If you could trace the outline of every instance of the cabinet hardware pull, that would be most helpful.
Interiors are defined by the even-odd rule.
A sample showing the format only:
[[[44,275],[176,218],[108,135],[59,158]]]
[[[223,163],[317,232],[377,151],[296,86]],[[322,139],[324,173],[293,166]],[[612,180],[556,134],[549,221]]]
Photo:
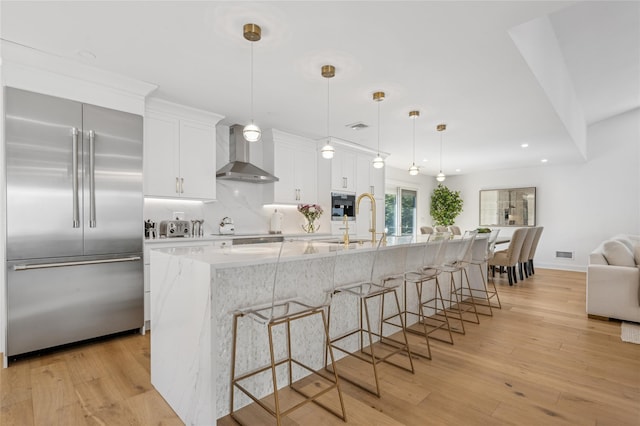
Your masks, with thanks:
[[[74,266],[91,265],[96,264],[111,263],[122,262],[137,261],[141,260],[141,256],[134,256],[132,257],[109,259],[86,261],[74,261],[66,262],[48,263],[40,264],[20,265],[16,265],[12,268],[16,271],[21,271],[35,269],[40,269],[56,267]]]
[[[174,179],[176,180],[175,185],[175,192],[177,193],[181,192],[179,190],[179,178],[177,177]]]
[[[96,211],[95,188],[95,133],[93,130],[89,130],[89,160],[90,164],[89,171],[90,204],[90,213],[89,228],[96,228]]]
[[[74,127],[71,129],[72,137],[72,174],[73,172],[72,181],[73,203],[73,228],[80,228],[79,213],[79,204],[78,181],[78,129]]]
[[[184,193],[184,178],[180,178],[180,193]]]

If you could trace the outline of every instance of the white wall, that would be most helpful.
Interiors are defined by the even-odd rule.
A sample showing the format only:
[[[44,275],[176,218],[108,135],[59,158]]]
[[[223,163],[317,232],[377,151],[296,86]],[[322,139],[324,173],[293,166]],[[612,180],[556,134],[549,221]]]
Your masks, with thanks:
[[[576,270],[586,270],[589,253],[605,239],[619,233],[640,234],[640,109],[594,124],[588,128],[587,145],[589,160],[581,164],[569,165],[553,165],[553,158],[545,165],[524,169],[499,170],[447,178],[447,186],[454,190],[460,190],[464,201],[464,211],[456,222],[464,229],[473,229],[478,226],[479,214],[479,191],[483,189],[536,186],[537,192],[536,224],[545,227],[536,255],[536,265],[543,267]],[[575,260],[555,259],[555,251],[575,251]],[[510,235],[514,228],[502,228],[501,235]]]

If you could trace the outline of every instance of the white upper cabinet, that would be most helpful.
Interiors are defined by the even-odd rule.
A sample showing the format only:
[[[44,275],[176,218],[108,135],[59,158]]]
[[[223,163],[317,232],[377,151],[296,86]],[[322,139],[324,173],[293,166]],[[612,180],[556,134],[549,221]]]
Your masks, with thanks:
[[[273,168],[275,176],[280,180],[274,183],[272,192],[267,191],[265,203],[299,204],[317,203],[317,155],[315,142],[306,138],[279,131],[274,129],[266,135],[265,142],[272,140],[273,144]]]
[[[145,196],[215,200],[216,196],[216,135],[215,126],[222,116],[158,100],[150,100],[147,104],[145,119],[144,150],[144,192]]]
[[[357,153],[357,181],[356,179],[357,188],[356,192],[359,194],[366,192],[370,193],[377,199],[384,198],[384,168],[377,169],[373,167],[372,163],[375,156],[367,153]]]
[[[356,192],[356,170],[357,156],[355,152],[340,147],[336,147],[334,156],[331,162],[331,190],[337,192]]]

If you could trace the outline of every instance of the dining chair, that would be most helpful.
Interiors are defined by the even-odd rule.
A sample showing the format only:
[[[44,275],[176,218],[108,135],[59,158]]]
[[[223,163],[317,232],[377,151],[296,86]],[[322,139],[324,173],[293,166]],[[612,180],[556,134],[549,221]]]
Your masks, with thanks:
[[[460,227],[456,225],[450,225],[448,228],[452,235],[458,236],[462,235]]]
[[[435,226],[435,231],[438,232],[449,232],[449,230],[447,226],[443,226],[437,225],[439,226]]]
[[[537,231],[535,227],[528,227],[527,230],[526,236],[521,249],[519,257],[519,269],[520,279],[523,280],[529,276],[528,269],[528,265],[527,267],[530,251]]]
[[[432,227],[428,226],[423,226],[419,228],[421,229],[420,230],[421,234],[431,234],[435,231],[434,230]]]
[[[534,238],[528,258],[527,264],[530,276],[536,273],[534,268],[533,261],[537,247],[541,237],[544,227],[540,226],[536,228],[536,234]]]
[[[329,287],[299,285],[291,280],[299,275],[295,268],[297,264],[286,262],[287,254],[300,255],[308,244],[308,241],[296,241],[286,240],[280,243],[277,259],[273,267],[273,272],[259,283],[271,286],[271,300],[267,303],[236,310],[233,314],[233,323],[230,395],[230,416],[240,424],[245,424],[237,413],[235,406],[235,390],[240,391],[275,418],[278,426],[282,425],[284,417],[309,402],[313,402],[346,422],[346,414],[332,348],[330,342],[327,318],[325,310],[329,305],[331,298],[337,252],[310,259],[307,266],[315,277]],[[322,337],[325,350],[328,356],[324,364],[331,363],[333,375],[327,377],[302,361],[309,358],[306,352],[309,346],[291,346],[292,324],[301,319],[307,328],[313,318],[320,321],[321,334],[304,338]],[[248,369],[247,373],[237,374],[237,355],[239,350],[257,350],[253,348],[238,347],[239,323],[243,319],[253,320],[254,327],[246,324],[239,330],[247,330],[253,337],[255,328],[267,330],[269,361],[264,365]],[[249,390],[252,377],[271,372],[273,394],[268,399]],[[326,384],[313,393],[313,387],[296,386],[293,381],[294,369],[298,372],[302,369],[317,376]],[[295,392],[287,392],[287,400],[297,396],[293,402],[287,401],[288,408],[283,408],[284,401],[281,396],[277,377],[283,378],[283,365],[286,371],[288,388]],[[333,390],[337,392],[340,407],[339,411],[319,401],[318,398]],[[252,342],[250,346],[255,345],[256,338],[243,337],[241,341]],[[293,352],[298,352],[295,357]]]
[[[398,296],[396,290],[401,283],[398,275],[380,275],[380,271],[376,268],[383,260],[379,250],[384,239],[384,235],[378,242],[375,249],[370,255],[369,269],[370,273],[367,279],[337,286],[335,290],[336,297],[343,296],[349,301],[354,301],[357,305],[356,312],[358,313],[357,326],[330,339],[330,346],[334,349],[361,361],[366,362],[372,366],[374,385],[373,390],[369,383],[354,375],[345,375],[342,367],[338,374],[340,378],[345,380],[378,397],[381,397],[378,364],[383,362],[410,372],[414,374],[414,366],[402,316]],[[384,325],[391,326],[401,332],[401,340],[384,333]],[[385,316],[385,296],[392,297],[394,312]],[[391,360],[394,355],[404,354],[402,358],[408,361],[408,365],[403,365]],[[331,305],[329,311],[329,325],[336,317],[335,309]],[[373,327],[376,310],[379,315],[378,328]],[[372,316],[371,302],[377,300],[378,304],[374,308]],[[349,318],[341,318],[340,323],[350,323]],[[350,309],[349,311],[341,310],[343,315],[354,311]],[[352,337],[358,336],[358,341],[354,344]],[[348,345],[357,346],[355,351]],[[347,267],[354,268],[350,262]],[[326,365],[327,370],[335,372]]]
[[[517,282],[516,272],[515,267],[518,262],[523,243],[527,234],[527,228],[516,228],[513,233],[508,247],[504,250],[496,251],[493,257],[489,262],[489,264],[492,268],[494,277],[495,275],[495,267],[502,267],[507,268],[508,279],[510,287]]]

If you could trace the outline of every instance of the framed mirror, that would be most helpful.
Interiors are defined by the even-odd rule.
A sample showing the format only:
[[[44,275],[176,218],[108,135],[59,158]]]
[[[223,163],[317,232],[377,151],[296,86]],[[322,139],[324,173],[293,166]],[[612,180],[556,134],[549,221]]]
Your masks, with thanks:
[[[535,216],[536,208],[536,187],[528,187],[526,188],[514,188],[498,189],[480,190],[480,205],[479,216],[480,226],[536,226],[536,220]]]

